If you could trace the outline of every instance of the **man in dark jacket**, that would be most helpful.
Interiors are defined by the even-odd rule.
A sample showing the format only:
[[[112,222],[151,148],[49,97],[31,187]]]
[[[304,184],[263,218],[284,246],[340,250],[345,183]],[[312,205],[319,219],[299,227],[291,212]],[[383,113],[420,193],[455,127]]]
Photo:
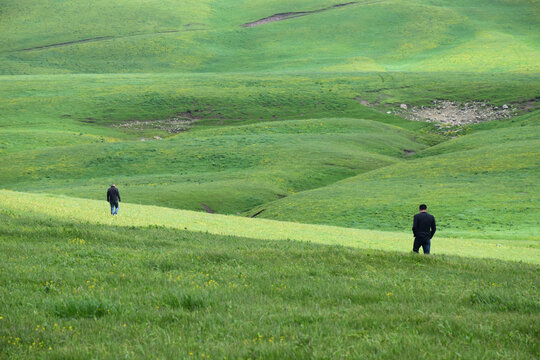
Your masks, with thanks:
[[[118,189],[115,186],[115,184],[112,184],[110,188],[108,189],[107,194],[107,200],[110,204],[111,208],[111,214],[113,215],[117,215],[118,213],[119,203],[121,200]]]
[[[413,252],[418,253],[421,246],[425,255],[430,253],[431,238],[435,235],[436,230],[436,225],[434,216],[428,213],[427,212],[427,206],[423,204],[419,206],[419,213],[414,216],[413,225],[412,230],[415,238],[413,246]]]

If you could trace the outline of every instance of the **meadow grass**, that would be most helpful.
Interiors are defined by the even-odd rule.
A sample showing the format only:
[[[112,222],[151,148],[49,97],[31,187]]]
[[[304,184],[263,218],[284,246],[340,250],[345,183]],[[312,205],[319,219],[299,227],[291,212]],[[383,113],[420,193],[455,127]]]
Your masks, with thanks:
[[[399,107],[400,103],[419,105],[429,105],[433,99],[488,101],[494,105],[531,100],[537,96],[539,88],[538,74],[494,74],[490,76],[462,72],[448,73],[442,72],[430,74],[416,72],[354,72],[332,73],[317,72],[281,73],[262,72],[241,74],[230,73],[180,74],[88,74],[17,76],[0,76],[2,129],[33,128],[61,131],[69,131],[124,138],[140,137],[140,132],[129,134],[106,125],[119,124],[134,120],[163,120],[189,111],[199,120],[195,127],[247,124],[265,120],[303,119],[347,117],[380,121],[412,130],[426,129],[431,127],[422,122],[407,121],[395,115],[377,111],[361,104],[360,100],[379,104],[382,111],[387,104]],[[166,135],[159,131],[152,134]]]
[[[48,197],[34,198],[38,207],[49,201],[49,214],[38,213],[26,195],[2,192],[2,207],[0,213],[0,285],[0,357],[29,359],[138,358],[280,359],[287,358],[369,358],[386,359],[405,358],[450,359],[454,358],[531,359],[539,353],[538,320],[540,312],[537,265],[488,259],[475,259],[441,255],[427,256],[288,241],[269,241],[174,229],[147,218],[146,226],[134,224],[128,204],[122,207],[124,217],[102,222],[99,215],[81,222],[74,218],[94,207],[94,202],[62,199],[62,203],[77,202],[77,209],[55,208],[56,199]],[[16,203],[32,206],[6,207],[6,196]],[[158,215],[159,209],[152,208],[144,216]],[[56,212],[61,210],[71,213],[61,219]],[[194,212],[189,226],[196,229]]]
[[[540,137],[537,125],[524,127],[495,129],[464,136],[427,149],[419,153],[416,159],[391,165],[332,184],[326,187],[300,193],[254,208],[253,213],[265,209],[260,216],[281,220],[328,224],[351,227],[393,230],[403,229],[410,225],[410,214],[415,211],[419,203],[426,203],[437,217],[439,228],[450,235],[495,238],[538,239],[538,200],[539,188],[537,179]]]
[[[278,13],[319,10],[340,2],[324,0],[113,1],[96,0],[91,2],[3,0],[0,10],[0,186],[0,217],[0,358],[40,359],[139,358],[285,359],[290,358],[531,359],[540,353],[539,315],[538,174],[540,58],[536,0],[397,0],[367,1],[248,29],[240,25]],[[430,123],[406,120],[394,113],[400,105],[429,106],[434,99],[516,106],[515,118],[461,127],[455,140]],[[431,256],[412,256],[411,216],[424,201],[439,220]],[[176,134],[148,125],[143,130],[132,127],[139,122],[163,123],[179,117],[192,122],[189,131]],[[119,217],[111,217],[104,194],[110,182],[118,183],[123,199]],[[203,209],[240,216],[206,214]],[[257,219],[247,218],[262,210]]]
[[[317,119],[277,121],[254,120],[251,114],[240,122],[202,118],[191,130],[165,141],[132,141],[143,135],[139,131],[128,135],[109,125],[121,122],[120,118],[94,118],[95,124],[81,123],[92,112],[62,118],[63,98],[56,93],[63,86],[55,85],[50,88],[52,100],[41,105],[36,102],[47,84],[37,80],[35,94],[5,104],[5,130],[0,130],[4,155],[0,161],[6,171],[0,174],[0,184],[6,189],[44,192],[99,199],[108,183],[115,182],[123,187],[123,193],[132,202],[203,211],[203,204],[220,213],[252,215],[264,208],[263,216],[290,221],[305,221],[383,230],[399,230],[408,227],[409,216],[419,202],[430,202],[441,216],[442,224],[456,236],[473,229],[478,237],[530,237],[529,223],[534,221],[528,188],[533,189],[536,158],[537,111],[512,119],[469,127],[463,132],[471,134],[431,148],[426,148],[445,140],[428,125],[377,112],[358,103],[346,88],[363,77],[342,84],[333,77],[328,82],[338,87],[339,96],[329,95],[327,106],[343,112],[338,103],[348,96],[355,109],[363,109],[354,116],[374,117],[374,121],[347,119]],[[396,168],[390,167],[385,175],[394,178],[379,182],[379,171],[370,176],[375,183],[351,182],[349,188],[335,196],[323,189],[321,197],[310,194],[290,196],[303,191],[318,188],[383,167],[401,164]],[[514,88],[503,89],[505,76],[491,80],[502,88],[485,86],[494,98],[522,100],[532,95],[525,78],[514,78]],[[292,91],[292,78],[282,78],[275,90],[282,102]],[[471,189],[468,207],[478,215],[470,219],[463,213],[464,199],[455,195]],[[518,196],[517,207],[532,215],[524,219],[519,212],[508,212],[506,202]],[[21,121],[34,121],[31,114],[24,116],[16,109],[35,109],[41,111],[39,122],[26,124]],[[148,116],[157,116],[168,103],[157,102],[148,106]],[[428,83],[409,93],[409,100],[421,103],[420,93],[432,86]],[[493,164],[476,174],[469,167],[490,158]],[[362,202],[367,193],[380,193],[370,206]],[[427,179],[426,187],[414,178],[419,167]],[[209,76],[207,85],[199,93],[219,88],[209,82],[217,76]],[[397,82],[418,81],[423,77],[406,77],[403,73]],[[246,108],[256,113],[260,108],[250,106],[263,98],[255,97]],[[382,91],[399,96],[401,85]],[[146,109],[140,99],[130,105],[131,109]],[[404,149],[418,153],[406,159],[410,164],[404,164]],[[471,82],[471,87],[454,96],[470,95],[476,84]],[[510,193],[509,183],[525,190]],[[65,81],[78,81],[86,77],[68,76]],[[83,85],[75,100],[87,94]],[[263,81],[254,83],[253,87],[262,91]],[[89,101],[84,105],[97,110],[97,105]],[[477,150],[476,152],[456,154],[459,150]],[[382,202],[381,209],[372,208],[377,201]],[[431,158],[427,155],[442,155],[447,152],[447,156]],[[288,104],[291,109],[299,104],[293,101]],[[363,89],[363,95],[371,92],[370,87]],[[11,90],[23,91],[19,84]],[[449,83],[448,91],[458,84]],[[105,84],[116,77],[106,77]],[[121,111],[115,116],[129,116]],[[505,169],[519,164],[519,169]],[[520,140],[527,141],[514,149]],[[504,169],[504,176],[499,177],[500,169]],[[105,90],[99,84],[97,92]],[[167,89],[167,83],[158,88]]]
[[[15,218],[20,218],[29,214],[39,218],[70,222],[75,226],[90,224],[112,225],[138,228],[155,227],[162,227],[221,235],[237,236],[263,240],[293,240],[330,245],[347,246],[356,248],[406,252],[410,252],[412,248],[412,235],[408,231],[410,224],[404,227],[401,232],[391,232],[285,222],[263,219],[253,219],[237,216],[210,214],[199,212],[125,203],[120,204],[120,217],[111,217],[108,202],[40,194],[0,191],[0,196],[3,212]],[[536,235],[517,237],[509,231],[506,239],[502,236],[496,239],[474,239],[475,232],[464,232],[462,237],[445,237],[445,229],[441,230],[433,242],[433,253],[448,254],[479,258],[490,258],[507,260],[522,261],[538,264],[540,260],[539,248]]]
[[[490,73],[496,72],[537,73],[539,69],[536,59],[540,56],[538,37],[531,29],[537,24],[537,3],[533,0],[507,1],[503,0],[445,1],[440,0],[368,1],[307,16],[245,29],[242,24],[279,13],[316,10],[340,3],[328,0],[272,1],[252,0],[188,1],[170,0],[140,4],[125,0],[116,1],[114,5],[102,0],[85,4],[50,1],[6,0],[3,4],[0,50],[1,73],[6,74],[192,72],[303,71],[341,72],[374,71],[458,71]],[[44,46],[105,36],[102,40],[61,46],[24,50]]]
[[[4,188],[48,192],[102,199],[106,184],[114,182],[121,186],[123,196],[132,202],[189,209],[203,209],[201,203],[220,213],[234,213],[247,211],[256,206],[293,193],[326,185],[336,181],[403,160],[403,148],[419,151],[425,147],[412,132],[376,122],[351,119],[319,119],[268,123],[230,128],[219,128],[189,132],[167,140],[97,143],[29,150],[7,154],[0,159],[0,166],[6,170],[0,176],[0,182]]]

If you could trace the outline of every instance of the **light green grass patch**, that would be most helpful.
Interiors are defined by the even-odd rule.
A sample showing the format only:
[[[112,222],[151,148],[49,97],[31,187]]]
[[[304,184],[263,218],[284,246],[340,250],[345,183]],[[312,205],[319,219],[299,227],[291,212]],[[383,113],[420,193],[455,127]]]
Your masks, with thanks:
[[[205,232],[218,235],[231,235],[266,240],[294,240],[331,245],[340,245],[368,249],[409,252],[412,246],[412,236],[405,233],[363,230],[330,226],[301,224],[260,219],[252,219],[234,216],[214,215],[197,212],[131,204],[127,203],[120,203],[120,217],[111,217],[107,202],[37,194],[32,194],[7,191],[1,191],[1,204],[3,211],[16,217],[20,217],[27,213],[65,221],[75,224],[80,223],[143,227],[150,226],[163,226],[171,228]],[[494,258],[535,263],[540,263],[540,249],[536,241],[524,241],[486,240],[437,237],[433,241],[433,253],[448,254],[481,258]]]

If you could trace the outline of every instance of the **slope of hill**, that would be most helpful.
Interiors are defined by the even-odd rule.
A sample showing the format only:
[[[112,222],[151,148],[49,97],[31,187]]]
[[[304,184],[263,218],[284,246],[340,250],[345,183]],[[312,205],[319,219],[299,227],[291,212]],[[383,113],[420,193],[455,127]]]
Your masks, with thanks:
[[[458,138],[428,149],[416,159],[389,166],[336,183],[326,187],[293,195],[263,206],[265,210],[260,216],[282,220],[329,224],[374,229],[402,229],[410,227],[410,215],[419,203],[426,202],[439,219],[439,228],[441,232],[454,235],[469,233],[476,237],[515,238],[525,238],[538,239],[538,210],[540,189],[537,177],[539,166],[539,130],[537,126],[489,130]],[[261,211],[262,207],[256,207],[253,212]]]
[[[114,180],[124,186],[125,195],[141,203],[251,215],[265,208],[264,216],[289,220],[319,222],[359,227],[383,226],[387,230],[403,229],[412,203],[421,198],[434,204],[445,204],[439,213],[448,220],[450,234],[479,229],[488,237],[513,224],[513,236],[530,236],[530,224],[514,222],[514,216],[506,212],[508,199],[516,199],[527,215],[536,208],[527,190],[510,197],[508,184],[535,189],[536,128],[493,131],[493,140],[506,133],[523,144],[489,142],[491,131],[426,149],[444,140],[430,124],[404,120],[391,112],[402,103],[424,106],[434,99],[486,101],[492,105],[513,104],[522,109],[535,106],[540,86],[537,64],[538,34],[529,30],[536,22],[537,7],[535,1],[458,1],[450,3],[436,0],[364,1],[341,4],[323,0],[285,1],[173,1],[136,3],[125,1],[85,4],[48,1],[23,1],[5,1],[2,6],[0,57],[3,74],[17,74],[0,77],[0,120],[1,186],[8,189],[64,193],[79,197],[100,198],[104,185]],[[402,186],[435,170],[442,172],[426,181],[424,188]],[[291,121],[280,125],[254,125],[231,130],[227,126],[309,118],[305,123]],[[536,113],[525,122],[501,121],[509,128],[537,123]],[[378,127],[365,121],[329,119],[338,117],[371,120],[392,125]],[[466,199],[469,209],[481,217],[476,221],[461,210]],[[370,201],[379,205],[362,205],[355,199],[375,194]],[[287,129],[301,124],[317,127],[317,131]],[[144,142],[139,139],[172,136],[171,140]],[[483,158],[493,166],[488,169],[476,166]],[[470,192],[471,200],[455,196],[463,191]],[[404,160],[404,150],[418,153]],[[342,189],[339,195],[331,192],[333,182],[337,188]],[[382,226],[370,223],[374,213]],[[172,135],[191,127],[187,134]],[[305,194],[295,193],[321,188]],[[480,125],[466,129],[474,132]]]
[[[219,225],[215,216],[169,209],[122,204],[122,218],[105,218],[106,204],[95,201],[0,192],[0,329],[0,357],[27,359],[82,358],[97,357],[105,359],[158,357],[165,358],[362,358],[393,359],[397,357],[436,359],[454,357],[457,353],[466,358],[476,357],[530,359],[538,353],[538,266],[521,262],[459,258],[452,256],[424,257],[392,252],[319,245],[293,241],[260,241],[256,234],[266,236],[266,231],[256,232],[266,221],[229,217],[221,230],[253,231],[254,239],[173,229],[184,224],[194,230]],[[361,242],[372,243],[377,233],[357,231]],[[268,227],[274,231],[303,227],[297,223]],[[325,227],[315,227],[311,234],[315,239]],[[532,250],[523,247],[516,255],[527,254]]]
[[[476,0],[472,1],[410,0],[405,1],[373,0],[360,1],[325,11],[316,11],[338,5],[339,1],[318,0],[286,1],[186,1],[172,0],[142,3],[123,0],[113,3],[101,0],[86,4],[49,1],[9,0],[2,3],[0,56],[3,74],[68,73],[189,72],[221,72],[295,70],[324,71],[375,71],[396,70],[419,71],[469,71],[480,72],[501,71],[538,72],[539,42],[538,34],[529,30],[537,24],[538,8],[536,1]],[[246,24],[278,13],[315,11],[308,15],[252,27],[241,27]]]
[[[246,211],[256,206],[293,193],[326,185],[336,181],[403,160],[403,149],[420,150],[426,146],[414,140],[415,134],[406,130],[372,121],[349,119],[320,119],[316,120],[287,121],[193,132],[162,141],[141,141],[102,143],[29,150],[4,155],[0,160],[0,166],[7,171],[0,173],[0,183],[5,189],[42,191],[102,199],[105,190],[102,185],[115,181],[122,189],[122,195],[126,201],[189,209],[209,208],[220,213],[233,213]]]
[[[327,245],[402,252],[407,253],[411,250],[411,236],[409,232],[390,232],[347,228],[332,226],[304,224],[263,219],[251,219],[240,216],[222,215],[126,203],[121,203],[121,217],[111,217],[107,202],[54,195],[25,193],[0,190],[1,212],[14,219],[23,219],[27,216],[32,218],[70,223],[75,227],[87,224],[144,229],[149,228],[163,228],[201,232],[218,235],[236,236],[261,240],[293,240]],[[522,239],[518,240],[459,238],[446,238],[441,234],[434,245],[434,252],[438,254],[457,255],[467,257],[522,261],[535,264],[540,263],[540,248],[537,241]]]

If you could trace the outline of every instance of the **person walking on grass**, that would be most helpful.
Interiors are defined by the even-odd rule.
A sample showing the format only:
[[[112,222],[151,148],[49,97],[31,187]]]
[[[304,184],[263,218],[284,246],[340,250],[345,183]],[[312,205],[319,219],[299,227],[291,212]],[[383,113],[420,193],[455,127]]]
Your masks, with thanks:
[[[436,224],[434,216],[428,213],[427,212],[427,207],[424,203],[419,206],[419,214],[414,215],[413,224],[412,230],[415,238],[413,246],[413,252],[419,253],[419,248],[422,247],[424,254],[430,254],[430,250],[431,240],[434,235],[436,231]]]
[[[118,214],[119,204],[121,200],[119,192],[115,185],[116,184],[112,184],[110,188],[108,189],[107,194],[107,200],[110,204],[111,208],[111,215],[114,215],[113,216]]]

